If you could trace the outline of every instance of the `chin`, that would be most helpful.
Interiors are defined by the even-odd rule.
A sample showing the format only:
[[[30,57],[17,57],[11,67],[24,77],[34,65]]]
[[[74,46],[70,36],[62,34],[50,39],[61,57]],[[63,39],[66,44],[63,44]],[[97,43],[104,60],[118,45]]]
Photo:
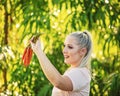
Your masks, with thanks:
[[[64,59],[64,63],[67,63],[66,59],[65,61]]]
[[[70,64],[70,62],[66,60],[64,60],[64,63],[69,64]]]

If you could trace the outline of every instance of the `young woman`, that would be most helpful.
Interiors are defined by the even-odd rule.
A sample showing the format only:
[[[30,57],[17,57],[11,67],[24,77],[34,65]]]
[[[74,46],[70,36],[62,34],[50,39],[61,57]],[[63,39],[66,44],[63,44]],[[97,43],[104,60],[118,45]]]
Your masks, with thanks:
[[[69,67],[63,75],[61,75],[46,56],[44,52],[43,52],[41,48],[41,44],[40,40],[37,40],[36,45],[34,42],[33,44],[31,39],[31,45],[34,52],[36,54],[39,61],[42,69],[45,75],[51,83],[52,83],[54,87],[52,91],[52,96],[89,96],[90,86],[91,77],[90,70],[90,60],[92,48],[92,42],[91,37],[89,32],[85,31],[83,32],[74,32],[68,35],[65,40],[64,45],[63,53],[64,57],[64,62],[68,64],[70,64],[70,69]]]

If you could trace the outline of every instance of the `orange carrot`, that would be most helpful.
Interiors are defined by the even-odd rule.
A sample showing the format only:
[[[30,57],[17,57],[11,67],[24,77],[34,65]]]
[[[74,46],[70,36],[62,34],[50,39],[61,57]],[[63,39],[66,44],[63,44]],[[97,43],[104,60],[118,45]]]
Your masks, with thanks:
[[[30,65],[29,64],[29,52],[30,46],[29,48],[28,46],[27,51],[25,58],[26,62],[23,64],[26,66]]]
[[[27,61],[26,57],[26,53],[23,61],[23,64],[26,65],[26,59]]]
[[[22,60],[24,64],[24,66],[26,66],[27,67],[30,63],[30,61],[32,57],[32,52],[33,52],[30,46],[27,46],[25,49],[24,56],[23,54]]]
[[[28,63],[29,65],[32,57],[33,50],[30,48],[29,49],[29,58]]]
[[[33,51],[32,50],[30,46],[27,48],[27,50],[24,60],[24,65],[27,66],[29,65],[31,60]]]
[[[29,48],[26,48],[26,52],[24,56],[23,61],[24,65],[26,65],[26,62],[27,58],[26,60],[27,55],[26,57],[28,49]]]
[[[23,60],[27,51],[27,48],[25,48],[22,58],[22,60]]]

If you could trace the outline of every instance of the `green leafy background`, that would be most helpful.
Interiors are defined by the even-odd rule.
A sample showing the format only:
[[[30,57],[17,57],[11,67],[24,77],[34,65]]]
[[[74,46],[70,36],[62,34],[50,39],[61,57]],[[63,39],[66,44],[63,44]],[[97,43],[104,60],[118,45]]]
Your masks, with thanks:
[[[36,0],[38,1],[32,0],[0,0],[0,59],[0,95],[3,96],[7,95],[8,96],[51,96],[51,92],[53,87],[43,73],[38,61],[35,55],[33,55],[30,65],[28,67],[24,67],[21,58],[24,50],[27,45],[29,40],[33,34],[40,33],[44,34],[40,37],[42,42],[42,47],[44,51],[50,60],[59,71],[62,75],[68,66],[69,65],[64,64],[63,60],[62,49],[63,43],[66,36],[68,34],[75,31],[80,31],[87,30],[91,32],[93,41],[94,49],[93,49],[91,65],[92,69],[92,78],[91,85],[90,96],[120,96],[120,73],[119,75],[120,69],[120,5],[119,0]]]

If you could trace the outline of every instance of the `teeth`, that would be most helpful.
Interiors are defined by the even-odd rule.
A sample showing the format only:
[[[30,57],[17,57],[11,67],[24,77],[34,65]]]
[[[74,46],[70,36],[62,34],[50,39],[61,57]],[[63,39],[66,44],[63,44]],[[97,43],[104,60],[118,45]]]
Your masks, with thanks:
[[[69,58],[69,56],[64,56],[65,58]]]

